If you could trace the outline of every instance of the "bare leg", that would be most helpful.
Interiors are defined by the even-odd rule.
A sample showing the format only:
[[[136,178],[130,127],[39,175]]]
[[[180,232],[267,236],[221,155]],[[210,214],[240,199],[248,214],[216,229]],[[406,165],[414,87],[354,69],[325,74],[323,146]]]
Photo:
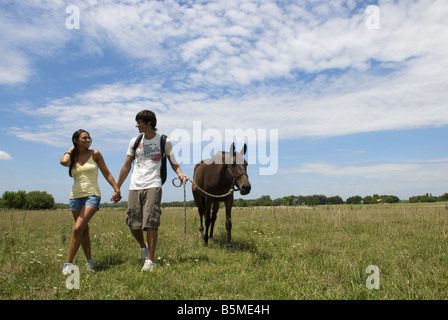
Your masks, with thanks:
[[[92,258],[91,251],[91,244],[89,234],[89,227],[88,224],[85,228],[85,229],[82,236],[81,245],[83,249],[85,255],[88,260]],[[81,210],[74,210],[72,211],[75,222],[76,224],[76,220],[77,220]]]
[[[131,232],[135,239],[136,239],[140,246],[140,248],[146,248],[146,244],[145,243],[143,234],[143,230],[132,230],[131,228]]]
[[[149,228],[145,231],[147,231],[148,253],[147,259],[152,260],[150,261],[155,262],[155,253],[157,242],[158,234],[158,230],[156,229]]]
[[[69,248],[69,251],[66,263],[72,263],[81,243],[83,244],[83,248],[86,255],[87,259],[91,259],[90,243],[90,239],[88,233],[88,223],[93,216],[98,210],[98,208],[90,206],[84,206],[79,212],[79,214],[75,221],[75,225],[73,229],[72,236]],[[84,233],[87,232],[87,234]]]

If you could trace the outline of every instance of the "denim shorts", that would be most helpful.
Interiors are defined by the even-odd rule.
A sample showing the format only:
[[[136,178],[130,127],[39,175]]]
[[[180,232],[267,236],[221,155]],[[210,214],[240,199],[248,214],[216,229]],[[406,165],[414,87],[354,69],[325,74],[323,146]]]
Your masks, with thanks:
[[[70,199],[70,210],[81,210],[83,206],[90,206],[94,207],[99,208],[101,197],[94,195],[90,195],[92,196],[84,197],[80,198]]]

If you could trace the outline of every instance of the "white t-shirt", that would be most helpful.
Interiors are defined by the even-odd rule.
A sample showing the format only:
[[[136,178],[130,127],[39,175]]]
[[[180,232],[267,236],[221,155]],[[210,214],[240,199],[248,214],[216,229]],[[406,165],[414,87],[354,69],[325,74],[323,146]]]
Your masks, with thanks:
[[[135,157],[133,148],[137,137],[130,140],[127,155],[135,158],[133,172],[132,172],[129,190],[139,190],[158,187],[162,187],[162,183],[160,173],[162,162],[162,157],[160,143],[161,135],[157,134],[153,139],[147,140],[143,135],[140,144],[137,148]],[[167,138],[165,145],[165,154],[170,155],[172,147],[171,141]]]

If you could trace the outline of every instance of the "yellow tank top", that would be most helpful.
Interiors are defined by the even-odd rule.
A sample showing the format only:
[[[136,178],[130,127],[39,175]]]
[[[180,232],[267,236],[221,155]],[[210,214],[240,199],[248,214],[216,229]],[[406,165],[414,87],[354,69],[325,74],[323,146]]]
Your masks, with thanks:
[[[101,195],[98,183],[98,165],[93,159],[93,152],[92,155],[86,163],[82,166],[78,164],[72,169],[72,174],[74,178],[74,182],[71,193],[70,198],[71,199],[86,197],[93,195],[101,196]]]

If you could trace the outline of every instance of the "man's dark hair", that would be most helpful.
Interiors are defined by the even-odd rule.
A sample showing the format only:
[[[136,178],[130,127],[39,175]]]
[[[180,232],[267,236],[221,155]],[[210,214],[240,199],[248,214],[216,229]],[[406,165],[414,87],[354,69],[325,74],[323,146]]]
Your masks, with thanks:
[[[150,123],[152,127],[156,132],[157,130],[156,126],[157,124],[157,120],[156,116],[153,111],[147,110],[141,110],[136,116],[135,121],[141,120],[142,121],[146,123]]]

